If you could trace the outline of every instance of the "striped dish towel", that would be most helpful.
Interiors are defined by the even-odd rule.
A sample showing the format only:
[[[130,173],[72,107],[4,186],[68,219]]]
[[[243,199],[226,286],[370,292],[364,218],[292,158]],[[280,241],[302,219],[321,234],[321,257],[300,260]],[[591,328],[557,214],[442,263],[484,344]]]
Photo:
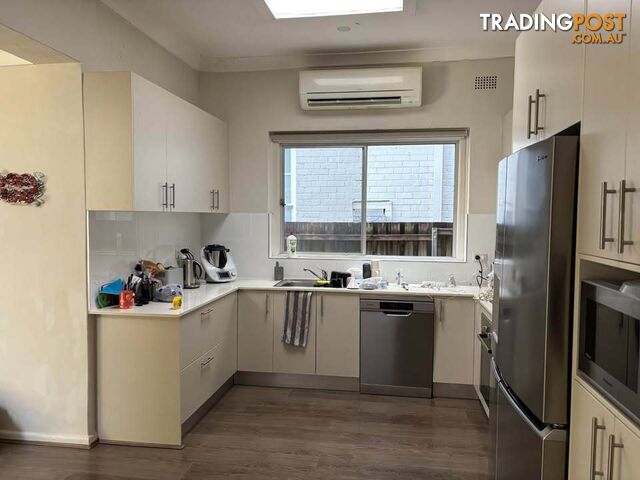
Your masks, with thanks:
[[[312,292],[304,291],[288,291],[286,294],[286,302],[284,328],[282,339],[284,343],[292,346],[304,348],[307,344],[311,314],[311,302]]]

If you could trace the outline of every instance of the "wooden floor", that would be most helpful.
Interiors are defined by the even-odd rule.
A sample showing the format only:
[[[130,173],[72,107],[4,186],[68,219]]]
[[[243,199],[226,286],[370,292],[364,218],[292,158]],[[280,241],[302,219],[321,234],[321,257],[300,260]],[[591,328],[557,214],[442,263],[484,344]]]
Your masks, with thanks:
[[[227,395],[185,439],[185,449],[177,450],[99,445],[90,451],[65,448],[0,444],[0,479],[23,480],[105,480],[146,479],[150,480],[251,479],[281,480],[314,479],[348,480],[359,479],[437,479],[457,480],[484,479],[486,474],[488,423],[477,401],[445,399],[425,400],[363,395],[347,393],[235,386]]]

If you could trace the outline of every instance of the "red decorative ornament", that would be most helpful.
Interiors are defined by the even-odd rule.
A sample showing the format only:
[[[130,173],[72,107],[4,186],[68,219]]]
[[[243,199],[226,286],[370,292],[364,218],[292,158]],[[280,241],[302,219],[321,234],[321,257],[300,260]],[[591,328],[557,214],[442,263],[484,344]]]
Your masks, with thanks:
[[[46,179],[43,173],[37,172],[30,174],[25,173],[23,174],[11,173],[4,171],[0,173],[0,200],[15,205],[22,205],[41,206],[44,202],[45,183]]]

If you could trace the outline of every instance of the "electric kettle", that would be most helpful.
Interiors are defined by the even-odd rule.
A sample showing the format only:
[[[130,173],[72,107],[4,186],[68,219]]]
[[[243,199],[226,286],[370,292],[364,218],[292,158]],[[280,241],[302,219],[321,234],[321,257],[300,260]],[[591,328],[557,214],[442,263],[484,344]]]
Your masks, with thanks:
[[[200,263],[196,261],[192,253],[186,248],[179,251],[184,256],[181,260],[183,271],[183,288],[188,289],[194,289],[200,287],[199,279],[203,277],[204,271]]]

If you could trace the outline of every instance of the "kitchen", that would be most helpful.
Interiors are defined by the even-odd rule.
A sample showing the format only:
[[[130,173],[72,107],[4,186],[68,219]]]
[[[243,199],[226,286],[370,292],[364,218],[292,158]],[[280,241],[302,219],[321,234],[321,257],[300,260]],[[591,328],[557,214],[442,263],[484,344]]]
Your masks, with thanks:
[[[637,478],[640,438],[638,396],[638,224],[635,191],[638,175],[635,151],[637,52],[632,1],[493,1],[480,5],[430,0],[402,1],[390,10],[362,11],[278,12],[277,2],[98,0],[49,2],[3,0],[0,15],[0,88],[7,100],[0,114],[6,160],[1,169],[0,216],[7,228],[1,239],[9,272],[32,289],[3,292],[0,325],[8,341],[0,351],[4,370],[0,378],[1,478],[537,478]],[[483,31],[481,14],[624,14],[624,41],[617,45],[573,44],[573,31]],[[14,173],[39,187],[34,197],[16,191]],[[64,251],[63,261],[42,269]]]

